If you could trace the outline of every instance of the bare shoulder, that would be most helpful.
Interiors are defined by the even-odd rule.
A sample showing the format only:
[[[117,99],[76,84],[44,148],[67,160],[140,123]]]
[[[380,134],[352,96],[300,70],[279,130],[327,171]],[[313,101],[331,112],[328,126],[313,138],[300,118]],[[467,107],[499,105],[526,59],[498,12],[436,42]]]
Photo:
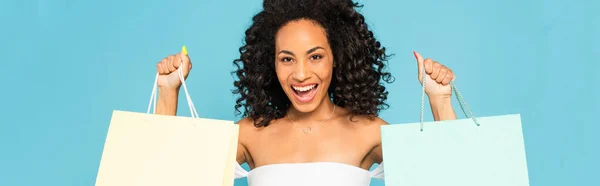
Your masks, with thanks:
[[[377,116],[359,115],[355,116],[350,116],[349,119],[351,123],[356,124],[363,127],[373,127],[378,128],[382,125],[388,125],[388,122]]]
[[[379,145],[381,142],[381,126],[384,125],[388,125],[388,122],[377,116],[356,116],[358,119],[359,126],[361,126],[360,130],[364,132],[365,135],[369,135],[365,137],[371,140],[368,140],[374,143],[373,145]]]
[[[252,118],[248,117],[244,118],[236,122],[234,122],[240,126],[240,128],[243,127],[254,127],[254,120]]]
[[[388,122],[384,120],[377,116],[357,115],[355,116],[349,116],[347,120],[349,123],[348,127],[353,129],[355,131],[355,135],[364,141],[373,146],[378,146],[381,142],[381,125],[388,125]]]
[[[377,116],[374,116],[372,120],[372,123],[375,125],[380,125],[378,126],[384,125],[388,125],[389,123],[381,118]]]
[[[259,127],[258,129],[255,125],[254,126],[255,122],[251,117],[247,117],[235,122],[239,125],[240,135],[240,139],[245,137],[250,136],[249,133],[254,133],[261,129]]]

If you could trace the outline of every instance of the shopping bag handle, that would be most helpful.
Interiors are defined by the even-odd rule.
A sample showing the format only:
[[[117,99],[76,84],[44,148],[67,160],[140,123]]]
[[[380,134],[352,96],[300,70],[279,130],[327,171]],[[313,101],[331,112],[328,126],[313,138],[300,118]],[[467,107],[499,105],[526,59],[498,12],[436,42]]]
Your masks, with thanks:
[[[471,118],[476,125],[480,127],[480,125],[475,116],[472,112],[471,110],[466,103],[466,102],[455,85],[454,80],[450,81],[451,88],[454,92],[458,102],[466,118]],[[423,64],[421,73],[422,75],[421,80],[422,78],[422,94],[420,118],[420,130],[423,131],[424,119],[424,113],[425,93],[425,89],[426,75],[424,63],[421,64]],[[466,107],[466,112],[465,110]],[[467,114],[468,111],[468,116]]]
[[[184,68],[185,62],[184,64],[182,60],[180,65],[177,71],[178,75],[184,89],[185,94],[188,105],[191,115],[192,118],[197,118],[199,117],[196,110],[192,100],[188,92],[188,91],[183,74],[182,69]],[[157,72],[155,79],[150,100],[150,102],[148,105],[147,114],[150,114],[151,107],[152,108],[154,108],[152,112],[152,114],[155,114],[156,110],[157,90],[157,83],[159,75]],[[182,48],[183,54],[181,53],[177,55],[182,55],[179,59],[183,59],[183,55],[188,55],[187,54],[187,51],[185,47],[184,45]]]

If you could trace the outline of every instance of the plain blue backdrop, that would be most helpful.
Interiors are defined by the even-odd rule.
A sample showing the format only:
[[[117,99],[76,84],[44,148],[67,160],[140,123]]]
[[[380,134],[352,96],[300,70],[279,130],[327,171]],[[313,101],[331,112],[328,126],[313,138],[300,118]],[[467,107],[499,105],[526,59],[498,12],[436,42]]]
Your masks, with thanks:
[[[85,186],[94,184],[112,109],[145,112],[155,74],[155,64],[162,58],[177,51],[186,44],[195,67],[187,81],[200,117],[237,120],[233,108],[235,97],[229,92],[233,87],[232,64],[252,16],[260,10],[262,2],[258,0],[173,0],[167,1],[143,0],[0,0],[0,186]],[[390,109],[383,111],[381,117],[391,123],[407,123],[419,120],[420,90],[413,50],[439,61],[453,69],[457,76],[457,85],[477,116],[487,116],[520,113],[522,118],[531,186],[598,185],[600,148],[599,125],[600,105],[599,92],[600,22],[600,1],[564,0],[466,0],[446,1],[364,0],[363,12],[376,36],[395,55],[388,64],[397,81],[388,86]],[[189,116],[185,101],[181,98],[179,115]],[[236,181],[236,185],[245,185],[246,179]],[[374,181],[373,185],[383,185],[383,181]]]

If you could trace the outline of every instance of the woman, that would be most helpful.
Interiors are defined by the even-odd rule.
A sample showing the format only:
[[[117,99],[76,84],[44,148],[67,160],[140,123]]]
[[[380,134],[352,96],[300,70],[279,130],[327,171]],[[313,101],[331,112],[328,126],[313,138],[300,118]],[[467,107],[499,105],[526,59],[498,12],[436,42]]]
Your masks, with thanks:
[[[377,117],[380,110],[385,108],[388,93],[380,81],[392,82],[391,73],[383,71],[388,55],[364,22],[363,16],[354,9],[359,6],[350,0],[264,0],[262,11],[253,17],[253,23],[245,33],[245,45],[240,48],[240,58],[234,61],[237,67],[234,93],[241,95],[234,107],[246,117],[238,122],[240,130],[237,160],[239,164],[248,163],[252,170],[249,174],[238,166],[236,177],[248,176],[249,185],[334,185],[359,186],[368,185],[371,177],[382,177],[382,165],[374,173],[367,170],[375,163],[382,164],[382,153],[379,127],[387,122]],[[430,59],[424,60],[415,52],[419,66],[424,65],[427,73],[426,92],[429,98],[435,120],[456,119],[450,101],[451,90],[449,84],[454,77],[451,70]],[[190,57],[181,54],[167,56],[156,66],[160,75],[158,84],[159,88],[158,114],[175,115],[180,82],[175,72],[183,62],[186,68],[182,69],[185,78],[191,69]]]

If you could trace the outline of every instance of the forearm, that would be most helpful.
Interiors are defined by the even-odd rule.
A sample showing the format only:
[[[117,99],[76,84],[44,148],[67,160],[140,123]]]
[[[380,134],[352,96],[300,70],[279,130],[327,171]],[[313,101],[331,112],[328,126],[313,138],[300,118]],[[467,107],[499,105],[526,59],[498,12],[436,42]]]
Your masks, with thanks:
[[[165,115],[176,115],[177,112],[178,100],[179,89],[163,89],[159,88],[158,93],[158,98],[156,108],[156,114]]]
[[[457,119],[456,115],[452,107],[451,101],[451,97],[449,96],[445,96],[443,97],[430,97],[430,104],[433,115],[435,121],[452,120],[453,120]]]

